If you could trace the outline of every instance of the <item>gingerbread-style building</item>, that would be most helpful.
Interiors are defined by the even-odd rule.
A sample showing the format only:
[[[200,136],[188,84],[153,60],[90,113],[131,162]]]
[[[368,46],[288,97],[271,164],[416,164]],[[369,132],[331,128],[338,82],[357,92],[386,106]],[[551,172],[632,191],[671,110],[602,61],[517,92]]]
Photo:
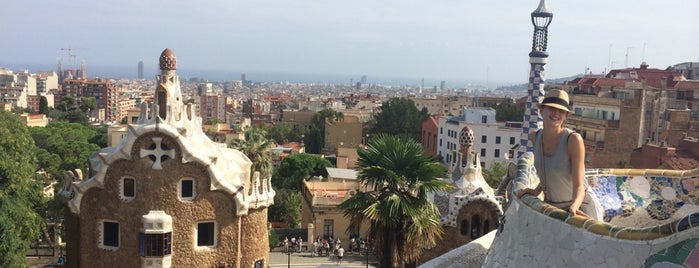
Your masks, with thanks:
[[[102,149],[91,156],[89,178],[81,180],[81,175],[69,176],[60,194],[66,199],[69,210],[65,218],[67,267],[267,267],[269,258],[267,227],[267,208],[272,205],[275,192],[271,189],[270,178],[260,178],[258,173],[252,174],[250,160],[241,152],[212,141],[202,131],[201,118],[195,115],[194,106],[183,102],[176,66],[176,57],[170,49],[165,49],[160,56],[160,68],[154,102],[142,105],[138,123],[129,126],[127,137],[117,146]]]

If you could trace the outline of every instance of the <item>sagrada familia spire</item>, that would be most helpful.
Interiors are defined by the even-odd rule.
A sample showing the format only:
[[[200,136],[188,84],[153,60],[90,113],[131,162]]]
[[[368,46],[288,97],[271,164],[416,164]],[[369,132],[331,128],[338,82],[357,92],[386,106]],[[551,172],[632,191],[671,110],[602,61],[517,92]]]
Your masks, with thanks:
[[[552,20],[553,13],[549,12],[547,8],[546,0],[541,0],[537,9],[531,13],[531,19],[534,26],[532,49],[529,55],[530,69],[527,99],[523,121],[522,131],[520,139],[520,145],[518,153],[518,158],[523,152],[532,151],[533,142],[529,141],[529,134],[536,131],[541,126],[537,105],[543,100],[544,92],[544,67],[547,62],[548,55],[547,50],[547,29]]]

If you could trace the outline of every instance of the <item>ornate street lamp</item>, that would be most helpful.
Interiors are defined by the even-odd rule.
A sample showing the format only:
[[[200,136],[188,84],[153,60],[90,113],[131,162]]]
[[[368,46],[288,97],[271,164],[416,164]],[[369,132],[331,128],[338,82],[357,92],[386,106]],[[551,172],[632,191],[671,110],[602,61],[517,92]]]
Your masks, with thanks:
[[[545,0],[541,0],[538,8],[531,13],[531,20],[534,27],[533,41],[532,46],[532,50],[529,56],[549,56],[546,52],[547,46],[547,29],[551,22],[552,21],[553,13],[549,12]],[[543,55],[536,53],[538,52],[543,52]]]
[[[531,14],[531,20],[534,27],[532,49],[529,55],[530,70],[528,82],[527,95],[527,101],[525,107],[525,113],[523,119],[522,130],[520,138],[520,145],[517,157],[526,152],[533,150],[532,143],[529,139],[530,133],[534,133],[541,126],[541,119],[539,118],[538,105],[543,99],[545,78],[544,77],[545,66],[547,62],[548,55],[547,51],[547,39],[548,27],[552,21],[553,13],[549,12],[547,8],[546,0],[540,0],[539,6]]]

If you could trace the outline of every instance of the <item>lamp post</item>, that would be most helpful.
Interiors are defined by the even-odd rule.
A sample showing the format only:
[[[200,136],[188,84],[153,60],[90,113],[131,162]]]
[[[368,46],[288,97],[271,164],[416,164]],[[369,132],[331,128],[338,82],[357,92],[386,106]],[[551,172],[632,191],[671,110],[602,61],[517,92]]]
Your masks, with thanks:
[[[289,249],[288,248],[286,253],[288,257],[287,258],[288,268],[290,268],[290,256],[292,253],[293,252]]]
[[[365,242],[366,258],[366,268],[370,267],[369,266],[369,247],[368,243]]]
[[[543,100],[544,94],[544,72],[548,57],[547,46],[547,42],[548,26],[550,25],[553,15],[547,8],[546,0],[540,0],[539,6],[531,14],[531,21],[534,27],[531,53],[529,53],[530,72],[527,93],[527,100],[520,139],[520,145],[517,157],[520,157],[524,152],[533,151],[533,142],[529,141],[529,134],[534,132],[540,127],[541,121],[538,111],[538,105]]]

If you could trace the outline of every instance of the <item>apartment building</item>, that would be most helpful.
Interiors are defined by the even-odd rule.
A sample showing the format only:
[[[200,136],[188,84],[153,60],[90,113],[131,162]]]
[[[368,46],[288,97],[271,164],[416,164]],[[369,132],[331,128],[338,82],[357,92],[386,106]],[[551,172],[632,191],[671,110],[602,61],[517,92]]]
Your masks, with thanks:
[[[662,144],[675,147],[684,133],[693,136],[699,135],[699,124],[697,120],[697,110],[694,92],[699,90],[699,81],[687,80],[677,71],[648,68],[648,64],[643,64],[638,68],[630,68],[613,70],[605,76],[587,76],[575,79],[565,84],[563,88],[571,93],[574,113],[568,117],[566,125],[580,133],[584,139],[586,151],[586,166],[591,168],[620,167],[628,167],[630,152],[646,143]]]
[[[492,163],[503,161],[511,157],[513,148],[519,144],[519,137],[521,133],[521,122],[495,122],[495,110],[488,107],[473,107],[471,108],[463,108],[462,116],[445,116],[439,117],[438,124],[439,132],[437,135],[437,154],[442,160],[444,164],[448,164],[452,162],[454,152],[458,151],[459,147],[459,133],[465,128],[469,128],[474,134],[475,139],[473,147],[473,151],[479,154],[481,165],[484,168],[489,168]]]
[[[129,98],[122,94],[122,88],[113,82],[115,81],[99,78],[93,79],[67,79],[63,81],[61,97],[67,96],[71,96],[77,99],[84,97],[94,97],[99,111],[91,111],[92,116],[96,114],[97,121],[119,122],[128,115],[128,110],[134,108],[135,104],[135,100]]]
[[[206,93],[200,96],[199,110],[200,108],[199,114],[204,122],[214,118],[220,122],[227,122],[226,111],[226,105],[230,102],[230,98],[211,93]]]
[[[348,230],[351,220],[344,215],[344,210],[337,208],[340,204],[360,191],[366,191],[367,187],[359,183],[356,177],[356,171],[351,169],[327,168],[328,176],[327,180],[323,180],[316,178],[303,182],[302,219],[302,227],[308,227],[309,235],[309,242],[318,238],[327,239],[331,237],[334,239],[340,239],[344,245],[351,240],[349,238],[358,236],[365,237],[369,234],[369,224],[365,221],[361,227],[357,230]]]
[[[28,108],[28,97],[37,95],[37,87],[36,78],[34,77],[25,70],[21,71],[16,74],[11,71],[12,70],[0,68],[0,102],[11,103],[13,107]]]
[[[463,108],[467,107],[472,106],[473,101],[473,97],[463,96],[451,96],[447,97],[439,96],[433,99],[423,98],[419,98],[409,97],[415,104],[418,110],[427,109],[429,114],[444,115],[446,116],[459,115]]]
[[[349,116],[345,115],[342,119],[337,120],[328,118],[325,123],[325,138],[324,151],[333,153],[337,153],[338,148],[355,148],[364,142],[363,129],[363,125],[356,116]]]

